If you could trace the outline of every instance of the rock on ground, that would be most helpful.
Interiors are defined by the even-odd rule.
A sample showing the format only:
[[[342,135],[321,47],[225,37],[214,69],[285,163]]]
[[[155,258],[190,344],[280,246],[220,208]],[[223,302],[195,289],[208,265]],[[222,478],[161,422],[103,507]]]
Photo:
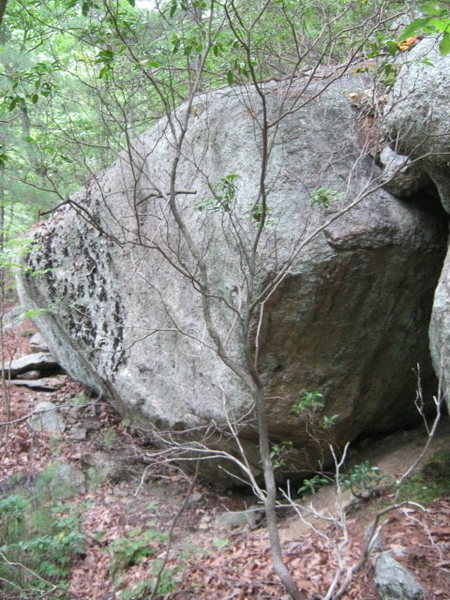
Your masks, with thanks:
[[[55,371],[60,368],[58,363],[53,356],[46,352],[38,352],[25,355],[19,358],[4,363],[3,369],[12,377],[34,370],[40,371]]]
[[[65,420],[59,413],[56,405],[49,401],[40,401],[36,406],[33,415],[30,417],[29,422],[30,427],[35,431],[59,435],[65,430]]]
[[[423,589],[410,572],[396,560],[392,556],[389,552],[383,552],[377,559],[375,565],[375,583],[378,595],[381,600],[425,600],[428,596],[427,592]]]
[[[253,418],[254,386],[249,375],[256,353],[260,379],[267,397],[271,441],[293,441],[285,466],[288,472],[316,466],[317,448],[304,422],[291,408],[305,392],[319,391],[327,404],[319,417],[339,415],[334,432],[318,431],[342,444],[362,434],[388,430],[414,419],[415,378],[411,370],[420,362],[425,387],[432,375],[426,336],[433,292],[441,265],[446,236],[442,219],[420,207],[406,204],[378,186],[381,171],[359,147],[355,130],[355,112],[343,93],[366,87],[365,79],[345,77],[324,92],[318,83],[270,84],[264,88],[265,108],[258,94],[242,86],[202,95],[194,100],[195,112],[184,104],[176,113],[178,121],[162,119],[90,183],[33,234],[34,243],[27,260],[29,266],[45,274],[36,277],[23,270],[18,283],[23,304],[30,309],[52,307],[35,318],[59,363],[76,379],[106,395],[122,413],[165,430],[191,430],[198,437],[211,428],[227,428],[230,420],[241,425],[241,441],[256,472],[259,468],[257,433]],[[265,154],[259,125],[267,109],[269,147]],[[268,219],[265,228],[259,232],[262,194],[267,199]],[[225,436],[216,436],[215,443],[220,449],[234,449],[236,445]],[[177,151],[181,123],[186,117],[190,126]],[[264,190],[260,186],[262,163],[266,174]],[[213,464],[212,479],[224,476]]]

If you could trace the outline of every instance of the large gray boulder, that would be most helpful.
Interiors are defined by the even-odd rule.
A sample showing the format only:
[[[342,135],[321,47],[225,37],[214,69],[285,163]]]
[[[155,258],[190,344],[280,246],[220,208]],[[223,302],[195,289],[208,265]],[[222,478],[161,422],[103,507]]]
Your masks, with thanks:
[[[321,94],[318,86],[270,84],[264,90],[269,128],[268,152],[264,146],[260,127],[263,111],[259,95],[242,87],[201,95],[190,109],[183,105],[170,120],[162,119],[104,172],[34,232],[28,265],[44,273],[40,277],[23,270],[19,282],[20,297],[27,308],[44,307],[35,320],[62,366],[75,378],[105,394],[120,411],[167,430],[194,430],[199,438],[210,425],[226,429],[230,421],[241,427],[241,440],[256,471],[259,467],[250,372],[257,354],[257,369],[269,403],[270,434],[273,442],[292,440],[293,448],[285,462],[291,470],[313,466],[304,448],[316,448],[311,431],[291,409],[305,391],[319,391],[327,402],[323,415],[339,415],[334,436],[338,442],[394,428],[414,418],[415,378],[411,370],[420,362],[425,384],[432,372],[427,345],[427,331],[432,297],[443,258],[445,232],[437,216],[402,202],[378,186],[379,168],[359,148],[355,131],[355,113],[344,94],[367,86],[361,79],[344,78]],[[261,232],[258,204],[265,193],[269,214],[267,225]],[[236,447],[226,436],[216,436],[215,443],[222,448]],[[187,115],[189,124],[181,146],[177,146],[181,124]],[[262,166],[266,175],[264,190],[260,186]],[[249,312],[253,301],[262,311]],[[275,280],[277,286],[264,295]]]
[[[393,149],[404,156],[404,164],[410,166],[399,169],[393,179],[401,179],[404,185],[407,170],[415,172],[415,176],[410,181],[410,189],[411,195],[417,191],[418,184],[422,183],[422,188],[429,186],[427,179],[433,182],[438,193],[442,206],[446,212],[450,212],[450,55],[443,56],[439,51],[437,38],[427,38],[418,43],[416,47],[404,55],[404,61],[391,94],[384,119],[384,129]],[[450,292],[449,288],[450,266],[450,257],[447,257],[435,295],[430,327],[430,346],[436,372],[441,381],[446,395],[447,403],[450,409],[450,330]]]

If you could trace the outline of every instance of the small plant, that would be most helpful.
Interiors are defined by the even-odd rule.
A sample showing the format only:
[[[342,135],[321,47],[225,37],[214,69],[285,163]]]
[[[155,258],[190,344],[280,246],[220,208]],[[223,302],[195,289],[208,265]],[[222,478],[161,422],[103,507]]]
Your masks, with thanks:
[[[150,596],[153,592],[154,582],[153,578],[147,578],[141,581],[140,581],[132,587],[129,587],[119,592],[121,600],[141,600]]]
[[[175,590],[176,586],[176,581],[175,576],[183,567],[182,563],[173,568],[169,568],[165,567],[159,576],[159,574],[163,566],[163,562],[162,559],[156,559],[152,565],[152,571],[155,581],[154,585],[158,585],[156,591],[160,597],[164,595],[169,594]],[[158,576],[158,581],[155,580]]]
[[[311,206],[316,207],[329,208],[330,204],[335,201],[339,199],[340,195],[333,191],[326,188],[319,188],[313,192],[310,198]]]
[[[112,449],[114,446],[117,438],[117,434],[114,428],[110,427],[110,428],[105,429],[102,434],[102,442],[103,446],[108,449]]]
[[[338,414],[327,416],[319,417],[318,413],[320,413],[325,408],[324,395],[317,391],[313,391],[311,392],[305,392],[297,402],[291,406],[291,412],[298,416],[302,416],[311,423],[324,429],[331,429],[336,423],[339,418]]]
[[[111,572],[116,573],[138,563],[143,559],[151,556],[157,553],[160,549],[161,544],[167,541],[166,535],[153,529],[142,531],[139,527],[130,531],[128,535],[115,540],[109,545],[107,550],[110,555]]]
[[[335,414],[330,416],[325,416],[322,418],[321,425],[323,429],[330,429],[335,426],[336,423],[339,418],[339,414]]]
[[[73,406],[77,408],[81,408],[89,404],[89,398],[83,393],[81,393],[73,398],[72,401]]]
[[[305,392],[300,398],[297,403],[293,404],[291,408],[291,412],[297,415],[300,415],[308,411],[315,411],[323,409],[325,407],[324,398],[323,394],[317,391],[310,392]]]
[[[330,481],[322,475],[318,474],[303,481],[303,485],[298,489],[298,494],[303,495],[309,493],[314,495],[318,490],[321,487],[330,483]]]
[[[229,545],[230,541],[229,539],[223,538],[214,538],[213,541],[214,546],[217,548],[223,548]]]
[[[175,568],[165,568],[160,576],[157,575],[161,567],[161,560],[157,559],[152,565],[151,570],[153,576],[140,581],[135,585],[118,592],[118,596],[123,600],[146,600],[156,595],[159,598],[171,593],[176,589],[176,583],[175,576],[181,567]]]
[[[414,473],[402,483],[399,494],[399,501],[410,500],[426,505],[430,503],[436,498],[442,496],[450,495],[450,451],[444,447],[435,452],[427,463],[420,472]]]
[[[379,494],[384,486],[389,482],[388,476],[381,474],[379,468],[371,465],[370,461],[367,460],[362,463],[354,466],[346,474],[342,476],[341,483],[344,490],[351,490],[355,497],[366,500]]]
[[[285,466],[286,459],[289,452],[293,445],[293,441],[284,441],[272,445],[270,455],[274,469],[281,468],[279,467]]]
[[[222,178],[219,184],[213,186],[214,198],[204,199],[197,205],[197,209],[201,211],[206,210],[214,212],[222,211],[227,212],[231,212],[236,196],[238,188],[237,181],[240,175],[234,174],[229,174]]]

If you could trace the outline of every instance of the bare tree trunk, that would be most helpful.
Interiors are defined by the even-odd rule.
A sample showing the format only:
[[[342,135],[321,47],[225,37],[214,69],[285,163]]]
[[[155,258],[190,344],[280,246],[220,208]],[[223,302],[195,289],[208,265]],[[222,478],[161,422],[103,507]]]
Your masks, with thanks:
[[[272,460],[270,456],[270,444],[268,430],[267,405],[263,388],[258,386],[255,394],[259,439],[260,454],[266,489],[265,508],[267,524],[267,529],[269,537],[272,561],[275,572],[293,600],[306,600],[306,596],[301,593],[291,574],[283,562],[283,558],[278,526],[276,510],[276,485]]]
[[[6,373],[4,367],[6,361],[5,350],[5,344],[3,327],[4,323],[5,301],[6,284],[5,277],[6,276],[4,266],[0,264],[0,375],[2,379],[1,385],[4,402],[5,420],[9,421],[11,417],[10,411],[9,392],[6,380]],[[2,161],[0,164],[0,258],[3,254],[5,241],[5,208],[4,204],[5,198],[5,191],[4,186],[5,176],[4,171],[6,170]],[[3,148],[3,135],[0,138],[0,148]],[[8,432],[8,428],[6,428],[6,436]]]
[[[5,13],[7,2],[9,0],[0,0],[0,27]]]

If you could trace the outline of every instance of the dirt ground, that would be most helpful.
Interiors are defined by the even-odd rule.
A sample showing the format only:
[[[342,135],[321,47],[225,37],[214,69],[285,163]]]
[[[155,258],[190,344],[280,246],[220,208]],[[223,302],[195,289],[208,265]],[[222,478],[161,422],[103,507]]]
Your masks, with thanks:
[[[240,510],[255,503],[250,495],[219,491],[199,480],[195,481],[173,466],[152,464],[149,442],[120,419],[108,405],[93,399],[89,417],[92,426],[84,440],[73,439],[70,428],[56,439],[30,429],[27,416],[31,414],[37,402],[44,399],[69,408],[86,391],[64,374],[56,378],[58,390],[50,393],[9,385],[7,396],[1,398],[0,423],[14,422],[0,430],[0,483],[15,473],[37,473],[54,460],[63,460],[79,468],[85,455],[100,452],[129,459],[135,466],[126,477],[81,490],[70,502],[82,504],[85,549],[71,567],[69,597],[73,600],[119,600],[128,591],[155,572],[155,565],[163,564],[172,581],[166,591],[154,597],[167,600],[288,599],[272,570],[268,540],[264,528],[251,530],[243,527],[232,530],[219,527],[214,520],[215,515],[228,510]],[[280,530],[287,564],[299,586],[310,600],[323,597],[340,563],[344,570],[357,563],[363,550],[365,532],[374,515],[394,500],[392,489],[387,486],[374,498],[358,501],[347,492],[342,503],[337,502],[330,485],[301,502],[306,506],[311,499],[315,511],[323,516],[311,520],[307,510],[300,517],[291,510],[284,511]],[[377,598],[373,581],[373,564],[381,550],[390,550],[400,562],[408,568],[427,591],[430,599],[450,600],[450,494],[436,499],[424,509],[404,506],[388,514],[384,520],[378,548],[355,575],[343,598],[371,600]],[[360,443],[351,460],[356,464],[368,460],[393,480],[398,477],[420,452],[426,439],[423,427]],[[144,530],[150,527],[165,533],[168,537],[156,546],[156,553],[137,561],[123,572],[119,584],[111,565],[110,544],[137,529]],[[5,344],[8,357],[17,357],[29,352],[29,337],[33,329],[31,323],[24,323],[14,330],[5,332]],[[446,416],[436,442],[448,445],[450,430]],[[336,507],[346,507],[345,513],[336,514]],[[310,520],[309,526],[302,519]],[[153,597],[148,593],[143,598]]]

